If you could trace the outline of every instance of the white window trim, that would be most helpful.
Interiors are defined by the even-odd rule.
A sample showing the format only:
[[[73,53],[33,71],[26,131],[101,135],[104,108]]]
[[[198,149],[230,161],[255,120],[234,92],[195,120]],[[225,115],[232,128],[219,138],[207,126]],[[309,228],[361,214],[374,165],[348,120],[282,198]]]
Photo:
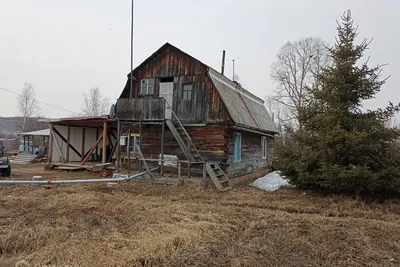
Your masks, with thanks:
[[[142,79],[140,85],[140,94],[138,95],[145,96],[151,96],[155,94],[155,80],[152,78],[148,78],[150,79]],[[144,88],[143,85],[143,81],[147,81],[146,82],[145,90],[141,90]],[[153,85],[152,87],[149,86],[152,79]],[[150,87],[152,89],[152,93],[149,92]]]
[[[234,142],[233,157],[233,161],[236,162],[241,162],[242,160],[242,138],[241,133],[237,132],[235,132],[234,135]],[[240,137],[239,141],[240,139],[239,159],[236,159],[235,156],[235,139],[236,135],[240,136]]]
[[[264,136],[262,137],[261,138],[261,153],[262,159],[267,159],[268,153],[268,141],[266,137]]]

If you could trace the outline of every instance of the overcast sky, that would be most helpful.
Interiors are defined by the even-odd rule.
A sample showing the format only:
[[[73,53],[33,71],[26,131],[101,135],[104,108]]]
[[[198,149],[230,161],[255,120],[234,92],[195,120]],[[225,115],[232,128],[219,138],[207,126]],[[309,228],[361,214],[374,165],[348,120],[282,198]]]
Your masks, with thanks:
[[[400,90],[396,89],[400,81],[400,16],[400,1],[394,0],[252,0],[135,0],[135,24],[134,57],[135,67],[165,43],[169,42],[219,71],[222,49],[227,51],[227,75],[231,79],[232,63],[228,60],[238,58],[235,68],[243,87],[263,98],[275,89],[270,77],[270,67],[282,45],[288,41],[294,41],[304,37],[319,37],[330,43],[334,42],[336,21],[346,9],[351,9],[355,22],[359,27],[360,37],[375,38],[368,52],[371,64],[388,63],[383,74],[392,76],[375,100],[368,103],[368,107],[384,106],[389,100],[396,102],[400,100]],[[31,83],[36,90],[38,100],[79,113],[82,103],[82,93],[94,86],[99,87],[103,94],[115,102],[126,82],[126,76],[130,68],[130,0],[0,0],[0,86],[19,93],[25,82]],[[18,115],[16,95],[0,90],[0,116],[11,116]],[[50,117],[70,116],[68,112],[41,105],[40,115]]]

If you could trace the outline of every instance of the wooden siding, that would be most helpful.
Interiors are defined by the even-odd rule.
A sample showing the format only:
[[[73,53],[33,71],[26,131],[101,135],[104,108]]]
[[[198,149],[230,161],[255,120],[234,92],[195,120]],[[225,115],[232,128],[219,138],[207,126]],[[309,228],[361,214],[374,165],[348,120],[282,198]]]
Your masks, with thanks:
[[[140,98],[138,99],[118,99],[116,109],[116,117],[123,119],[128,119],[148,121],[162,120],[164,119],[165,103],[163,98]]]
[[[173,94],[172,109],[181,121],[185,123],[205,123],[226,122],[230,120],[229,114],[219,94],[208,75],[208,67],[197,60],[177,49],[172,47],[167,47],[164,51],[159,51],[158,54],[154,55],[141,64],[134,72],[133,91],[133,98],[142,99],[155,98],[159,98],[160,83],[167,79],[174,82]],[[140,96],[140,91],[141,79],[155,78],[154,92],[155,91],[154,97]],[[130,119],[136,119],[141,116],[138,112],[142,110],[144,112],[149,113],[149,111],[145,110],[146,106],[142,106],[143,110],[139,108],[131,112],[124,110],[123,113],[121,118]],[[192,101],[182,100],[183,88],[185,84],[192,84]],[[120,99],[124,99],[129,98],[129,82],[127,82]],[[144,117],[148,117],[145,113]],[[130,118],[127,116],[134,116]]]
[[[228,132],[228,141],[227,148],[228,154],[227,167],[226,169],[228,176],[233,177],[242,176],[271,166],[274,141],[272,137],[267,137],[267,143],[268,149],[267,158],[265,159],[262,158],[261,142],[261,135],[244,131],[235,131],[231,129]],[[241,134],[241,160],[236,162],[234,160],[234,133],[237,132]]]
[[[207,73],[207,66],[192,57],[173,47],[166,47],[165,50],[161,51],[157,54],[153,55],[139,66],[134,73],[135,80],[133,83],[133,97],[139,97],[140,87],[140,79],[157,78],[158,82],[156,80],[156,97],[159,93],[159,88],[158,83],[161,78],[165,78],[182,76],[203,75]],[[121,98],[129,98],[129,79],[121,95]]]
[[[186,127],[187,131],[192,138],[194,144],[201,155],[206,160],[226,163],[227,159],[227,144],[228,140],[226,134],[226,126],[219,124],[209,125],[203,127]],[[142,153],[147,158],[157,158],[161,152],[161,125],[148,125],[144,124],[142,127]],[[165,130],[164,143],[164,154],[173,155],[177,155],[179,159],[186,160],[186,159],[171,131],[166,126]]]

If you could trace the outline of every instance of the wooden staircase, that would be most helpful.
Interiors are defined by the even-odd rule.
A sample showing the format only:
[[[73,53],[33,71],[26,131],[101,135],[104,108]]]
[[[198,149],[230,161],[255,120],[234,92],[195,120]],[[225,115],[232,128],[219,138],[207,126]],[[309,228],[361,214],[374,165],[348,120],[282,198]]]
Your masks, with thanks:
[[[232,182],[230,180],[222,170],[218,164],[214,162],[210,163],[211,162],[206,162],[206,170],[211,179],[219,191],[226,191],[232,188],[233,186]]]
[[[186,157],[192,164],[200,163],[201,164],[206,164],[206,171],[215,185],[219,191],[226,191],[232,188],[233,184],[232,183],[216,162],[205,162],[198,151],[194,145],[190,136],[176,115],[171,108],[172,114],[173,119],[174,117],[174,122],[170,119],[166,119],[165,121]],[[169,104],[166,102],[167,106]]]
[[[182,124],[178,123],[177,124],[178,129],[176,128],[174,124],[171,120],[167,119],[166,123],[168,127],[171,131],[177,141],[179,145],[186,157],[190,162],[204,162],[201,156],[194,145],[189,135],[186,131]]]

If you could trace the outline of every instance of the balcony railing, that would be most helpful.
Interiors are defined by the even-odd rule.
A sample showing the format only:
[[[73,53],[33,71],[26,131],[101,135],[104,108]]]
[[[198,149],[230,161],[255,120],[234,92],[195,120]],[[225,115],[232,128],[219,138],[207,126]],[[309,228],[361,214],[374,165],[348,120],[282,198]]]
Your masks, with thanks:
[[[143,98],[131,99],[121,98],[117,100],[116,113],[116,117],[120,119],[138,120],[147,121],[163,120],[165,115],[165,103],[164,98]]]

